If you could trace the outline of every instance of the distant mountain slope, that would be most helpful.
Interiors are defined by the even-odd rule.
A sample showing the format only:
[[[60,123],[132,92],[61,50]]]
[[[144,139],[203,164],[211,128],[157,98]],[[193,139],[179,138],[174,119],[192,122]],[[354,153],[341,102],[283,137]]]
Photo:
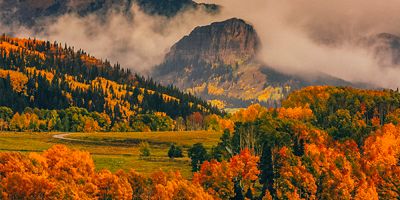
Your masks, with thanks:
[[[383,67],[398,65],[400,64],[400,36],[388,33],[379,33],[381,34],[376,34],[368,37],[362,38],[359,43],[360,44],[364,47],[369,48],[378,60],[380,65]]]
[[[131,8],[133,4],[137,4],[140,8],[140,9],[149,14],[166,16],[169,17],[175,16],[179,12],[185,9],[204,9],[210,12],[214,12],[218,11],[219,7],[213,4],[200,4],[190,0],[2,0],[0,2],[1,10],[0,14],[1,18],[0,20],[4,23],[20,23],[28,26],[37,24],[41,20],[51,20],[53,17],[71,13],[77,14],[83,16],[90,14],[97,14],[100,16],[108,17],[104,14],[111,10],[115,10],[120,11],[128,15],[132,15]]]
[[[225,104],[229,107],[245,106],[252,102],[260,102],[266,104],[273,105],[294,89],[316,84],[343,85],[351,85],[351,83],[332,77],[322,74],[309,80],[300,77],[283,74],[271,68],[264,65],[256,60],[256,55],[261,45],[257,34],[254,28],[241,19],[234,18],[221,22],[217,22],[207,26],[199,27],[195,28],[189,35],[184,37],[173,46],[162,64],[156,67],[153,73],[153,77],[164,85],[173,84],[182,89],[212,101],[218,104]]]
[[[0,39],[0,106],[6,106],[11,108],[15,111],[21,112],[27,107],[45,109],[63,109],[73,106],[108,114],[113,119],[126,119],[133,115],[140,113],[164,112],[173,118],[180,116],[185,117],[194,112],[213,113],[219,113],[219,111],[203,101],[193,96],[183,93],[172,87],[163,87],[151,80],[147,80],[141,76],[132,74],[129,70],[125,70],[118,65],[111,66],[109,62],[96,59],[81,50],[76,51],[72,48],[55,43],[28,39],[20,39],[3,36]]]

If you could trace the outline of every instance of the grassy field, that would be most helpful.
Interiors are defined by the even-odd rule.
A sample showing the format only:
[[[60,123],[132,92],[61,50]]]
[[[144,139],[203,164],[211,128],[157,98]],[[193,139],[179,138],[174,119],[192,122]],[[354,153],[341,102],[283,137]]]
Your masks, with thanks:
[[[165,171],[174,170],[180,170],[184,177],[190,178],[192,174],[190,170],[190,160],[187,156],[187,148],[196,143],[202,143],[208,148],[210,148],[218,143],[221,133],[202,131],[192,131],[188,132],[162,132],[132,133],[72,133],[64,137],[67,139],[73,139],[75,141],[65,140],[52,137],[62,133],[14,133],[6,132],[0,133],[0,151],[35,152],[40,152],[49,148],[55,144],[64,144],[71,148],[90,152],[94,160],[97,169],[107,169],[114,171],[119,169],[128,170],[132,168],[139,172],[147,175],[157,170],[161,169]],[[171,160],[167,155],[168,150],[171,142],[184,147],[184,158]],[[138,144],[142,141],[146,141],[150,144],[151,150],[151,156],[148,158],[140,158],[140,154]]]

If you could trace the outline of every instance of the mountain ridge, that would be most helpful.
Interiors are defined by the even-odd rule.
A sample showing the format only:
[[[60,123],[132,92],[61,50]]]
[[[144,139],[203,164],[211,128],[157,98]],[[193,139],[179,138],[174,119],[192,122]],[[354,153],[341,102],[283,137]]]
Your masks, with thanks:
[[[185,36],[173,46],[167,54],[163,63],[155,67],[152,75],[156,80],[165,85],[172,84],[183,90],[191,93],[213,102],[221,103],[221,101],[229,107],[241,107],[253,103],[260,103],[274,106],[292,90],[314,84],[353,85],[349,82],[326,75],[320,74],[314,79],[308,80],[300,76],[284,74],[271,67],[265,65],[257,60],[257,54],[262,45],[257,33],[252,25],[241,19],[236,18],[232,18],[224,21],[211,23],[210,25],[195,28],[189,35]]]

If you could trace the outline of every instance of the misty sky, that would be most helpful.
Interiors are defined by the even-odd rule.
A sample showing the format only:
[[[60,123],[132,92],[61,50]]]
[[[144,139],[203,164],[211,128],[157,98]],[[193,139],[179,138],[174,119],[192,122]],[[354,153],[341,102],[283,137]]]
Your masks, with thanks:
[[[318,73],[324,73],[350,81],[372,83],[382,87],[396,88],[400,86],[400,66],[390,66],[382,67],[371,50],[360,46],[357,42],[362,38],[385,32],[396,34],[400,34],[400,0],[385,0],[385,2],[372,0],[235,0],[204,0],[200,2],[210,2],[222,5],[223,9],[219,15],[212,15],[199,11],[188,10],[179,14],[175,17],[171,18],[149,16],[139,11],[136,6],[132,7],[134,13],[134,20],[128,20],[120,13],[110,13],[105,23],[93,16],[79,17],[75,15],[66,15],[46,24],[44,31],[40,33],[35,33],[30,29],[16,25],[10,26],[0,25],[0,30],[13,30],[19,37],[36,37],[49,40],[56,40],[85,50],[95,56],[115,62],[120,62],[124,67],[128,67],[143,73],[148,72],[153,66],[162,62],[164,56],[172,45],[197,26],[204,25],[234,17],[242,18],[253,25],[257,31],[263,44],[263,48],[260,53],[259,60],[280,71],[291,74],[306,75]]]

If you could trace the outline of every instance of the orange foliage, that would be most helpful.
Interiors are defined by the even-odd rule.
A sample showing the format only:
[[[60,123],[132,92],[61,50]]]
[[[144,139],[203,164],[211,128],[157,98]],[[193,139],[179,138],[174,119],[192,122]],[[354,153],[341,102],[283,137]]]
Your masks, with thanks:
[[[321,194],[321,198],[327,198],[331,196],[336,196],[340,199],[348,199],[352,196],[352,192],[357,189],[358,179],[352,175],[352,170],[354,170],[351,162],[347,159],[346,155],[341,151],[336,150],[339,149],[358,148],[352,144],[343,144],[335,143],[340,146],[336,148],[327,147],[322,145],[308,144],[305,145],[305,150],[306,154],[312,161],[312,165],[313,169],[317,175],[315,176],[324,178],[320,182]],[[351,151],[353,153],[359,153],[358,149]],[[345,145],[341,147],[341,145]],[[357,158],[357,156],[353,158]]]
[[[332,88],[328,86],[310,86],[294,92],[282,103],[285,107],[297,107],[306,106],[306,102],[311,102],[313,103],[315,101],[314,96],[315,98],[316,96],[319,101],[325,101],[329,99],[330,95],[327,91]]]
[[[278,117],[281,118],[286,118],[298,120],[310,120],[312,117],[313,119],[313,113],[311,109],[307,107],[303,108],[304,107],[296,107],[294,108],[279,108],[278,111]]]
[[[88,117],[83,117],[83,122],[84,126],[83,128],[83,132],[95,132],[101,130],[101,127],[99,126],[97,121],[92,118]]]
[[[159,184],[158,183],[155,187],[155,193],[152,197],[151,199],[176,200],[179,199],[191,199],[206,200],[210,200],[214,199],[211,195],[205,192],[202,187],[199,187],[186,180],[182,179],[172,179],[174,180],[167,181],[165,185]]]
[[[258,168],[259,157],[251,155],[251,153],[247,148],[239,154],[231,158],[229,163],[225,161],[219,162],[214,160],[209,162],[205,161],[201,166],[200,171],[194,174],[193,181],[196,184],[203,186],[205,190],[216,198],[223,199],[227,199],[231,198],[235,196],[234,185],[236,183],[240,183],[243,191],[251,190],[252,192],[254,185],[255,181],[258,180],[258,175],[260,174],[260,170]]]
[[[97,197],[104,200],[111,199],[115,199],[128,200],[132,199],[132,189],[126,177],[120,177],[111,173],[110,171],[106,170],[102,170],[96,174],[94,178],[94,184],[98,187],[99,193],[98,191]]]
[[[117,83],[113,81],[111,81],[101,77],[97,77],[96,79],[92,81],[91,85],[94,87],[100,87],[104,90],[102,91],[108,91],[113,90],[114,96],[115,94],[117,99],[118,97],[118,99],[127,94],[126,90],[123,88],[127,86],[125,86]],[[111,95],[110,93],[109,95]]]
[[[120,170],[114,174],[107,170],[102,170],[95,173],[93,161],[88,152],[77,151],[71,150],[62,145],[56,145],[41,154],[33,153],[28,155],[17,153],[0,153],[0,198],[5,199],[113,199],[184,199],[200,199],[211,200],[213,197],[196,184],[182,178],[179,172],[172,173],[156,172],[149,178],[144,177],[133,171],[126,173]]]
[[[36,55],[39,56],[40,59],[44,60],[46,57],[44,53],[43,52],[33,51],[26,48],[25,43],[29,40],[25,39],[17,39],[15,38],[10,40],[18,42],[18,46],[15,45],[8,42],[2,41],[0,41],[0,49],[4,49],[6,52],[7,57],[10,53],[11,52],[17,52],[21,54],[23,50],[28,54],[32,55]]]
[[[23,74],[23,73],[11,70],[6,70],[0,69],[0,78],[6,79],[9,74],[10,78],[12,87],[16,92],[21,92],[25,89],[25,85],[26,85],[28,81],[28,77]]]
[[[374,134],[369,137],[365,140],[365,143],[363,148],[365,157],[370,165],[375,166],[392,166],[397,164],[400,153],[400,127],[396,127],[392,124],[388,124],[384,126]]]
[[[44,120],[39,120],[39,118],[36,114],[32,113],[25,113],[21,115],[18,113],[16,113],[13,117],[10,122],[10,129],[14,131],[20,131],[25,130],[34,131],[38,131],[41,124],[46,124],[46,121]]]
[[[90,86],[87,84],[76,81],[76,80],[73,76],[67,75],[65,75],[65,78],[68,83],[69,83],[69,87],[74,90],[79,89],[83,90],[87,90]]]
[[[54,73],[48,71],[42,70],[37,70],[36,68],[32,67],[27,67],[26,70],[28,73],[34,74],[37,73],[35,74],[40,74],[41,76],[46,77],[46,78],[48,81],[52,81],[54,77]]]
[[[254,121],[259,118],[260,118],[265,114],[267,113],[267,109],[258,104],[252,104],[254,105],[250,105],[247,109],[241,109],[235,113],[233,114],[232,119],[235,122],[250,122]]]
[[[232,133],[234,130],[234,123],[231,119],[221,118],[220,116],[214,114],[206,116],[204,120],[207,126],[207,128],[208,130],[223,131],[227,129]]]
[[[357,200],[378,200],[379,198],[376,188],[373,182],[369,181],[362,181],[359,186],[356,192],[354,199]]]
[[[81,57],[80,57],[82,61],[84,61],[86,65],[93,65],[100,66],[102,65],[102,61],[92,56],[85,55],[81,55]]]
[[[228,163],[224,161],[220,162],[214,160],[210,162],[206,161],[202,164],[199,172],[195,173],[193,178],[193,182],[202,186],[207,192],[211,194],[215,197],[221,199],[228,199],[234,197],[234,184],[232,180],[233,178],[233,174]]]
[[[41,155],[34,153],[28,155],[24,155],[16,153],[0,153],[0,174],[1,182],[0,189],[4,198],[22,198],[43,199],[43,197],[50,199],[62,199],[68,197],[72,199],[94,199],[93,193],[96,192],[96,186],[91,183],[91,178],[94,174],[94,165],[88,153],[84,152],[70,150],[64,146],[60,145],[56,145],[46,151]]]
[[[252,189],[253,184],[258,178],[259,173],[260,175],[260,171],[258,168],[258,163],[260,159],[258,156],[253,156],[250,151],[249,149],[244,149],[244,150],[240,152],[240,154],[233,156],[230,160],[230,168],[234,177],[237,177],[234,179],[241,181],[241,182],[244,187],[243,189],[247,190],[248,189]]]
[[[235,126],[233,121],[229,119],[225,119],[221,118],[219,121],[219,124],[222,130],[228,129],[231,132],[229,133],[233,133],[234,129],[234,125]]]
[[[279,170],[280,175],[276,182],[277,197],[280,199],[316,199],[316,195],[317,189],[316,181],[312,174],[308,171],[299,158],[294,156],[287,147],[283,147],[278,153],[279,157],[277,162],[279,162],[281,166]],[[289,162],[286,160],[291,160],[292,158],[296,162]]]

